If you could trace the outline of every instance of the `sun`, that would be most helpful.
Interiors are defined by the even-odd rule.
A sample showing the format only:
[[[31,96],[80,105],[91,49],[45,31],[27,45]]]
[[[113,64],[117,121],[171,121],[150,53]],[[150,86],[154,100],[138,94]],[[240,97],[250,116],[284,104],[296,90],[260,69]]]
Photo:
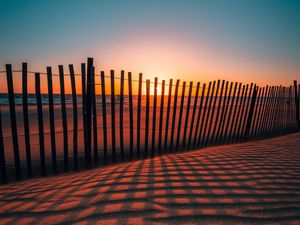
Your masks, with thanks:
[[[150,95],[154,95],[154,88],[152,85],[150,88]],[[157,95],[161,95],[161,87],[158,86],[157,89]]]

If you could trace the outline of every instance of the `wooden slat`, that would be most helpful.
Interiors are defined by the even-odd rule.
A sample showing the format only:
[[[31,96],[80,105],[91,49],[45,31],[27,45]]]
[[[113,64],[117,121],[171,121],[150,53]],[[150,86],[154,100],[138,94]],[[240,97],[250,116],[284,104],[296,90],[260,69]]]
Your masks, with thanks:
[[[169,85],[168,99],[167,106],[166,120],[165,129],[165,133],[164,148],[164,152],[166,152],[168,148],[168,138],[169,126],[170,112],[171,100],[172,92],[173,80],[171,79],[170,78]]]
[[[121,161],[124,161],[124,138],[123,121],[123,113],[124,95],[124,74],[125,74],[124,70],[121,71],[120,88],[120,96],[119,101],[120,105],[119,112],[119,125],[120,145]]]
[[[211,113],[211,106],[213,101],[213,97],[215,92],[214,93],[216,82],[215,80],[213,83],[210,99],[209,97],[209,103],[208,105],[206,119],[204,125],[203,133],[202,142],[198,142],[198,146],[200,147],[205,146],[207,141],[209,132],[206,131],[208,131],[207,129],[208,125],[210,126],[211,124],[212,123],[208,124],[208,123],[211,116],[212,116]],[[219,81],[218,82],[219,84]]]
[[[212,95],[213,104],[212,106],[212,110],[210,116],[210,121],[208,127],[208,131],[206,136],[206,140],[204,142],[204,146],[208,146],[212,137],[211,135],[211,131],[212,129],[215,116],[216,106],[218,95],[220,87],[220,80],[218,80],[217,83],[216,91],[215,96]],[[210,102],[209,111],[211,108],[211,104]],[[213,91],[212,94],[214,93]]]
[[[2,125],[2,121],[1,104],[0,106],[0,167],[1,181],[2,183],[6,183],[7,181],[7,174],[6,165],[5,152],[4,147],[3,134]]]
[[[110,84],[111,90],[111,131],[112,155],[112,162],[116,162],[116,139],[115,122],[115,89],[114,80],[115,82],[114,75],[114,70],[111,70],[110,73],[110,80],[111,86]]]
[[[196,114],[198,98],[199,94],[200,86],[200,82],[197,82],[196,91],[194,99],[194,101],[192,115],[190,126],[189,137],[188,141],[187,148],[190,148],[191,147],[193,131],[196,130],[196,126],[194,126],[194,123]]]
[[[177,135],[176,144],[176,150],[178,150],[180,146],[180,139],[181,129],[182,119],[184,107],[185,93],[186,83],[184,80],[182,87],[181,99],[180,103],[180,107],[178,123]]]
[[[226,126],[224,126],[224,130],[222,129],[221,141],[222,145],[223,143],[227,143],[229,139],[229,129],[232,116],[232,112],[236,95],[236,92],[238,85],[237,81],[234,86],[232,97],[231,98],[231,94],[229,94],[230,98],[228,100],[228,106],[226,111],[227,112],[225,113],[229,115],[226,117]],[[230,91],[231,93],[231,90]]]
[[[47,81],[48,85],[49,111],[49,116],[50,130],[51,148],[52,169],[52,173],[55,174],[59,173],[58,172],[57,168],[56,149],[56,145],[55,126],[54,108],[53,93],[53,86],[52,75],[52,71],[51,67],[47,67]]]
[[[86,65],[85,63],[81,63],[81,89],[82,107],[82,113],[83,137],[84,146],[85,156],[87,153],[86,154],[87,144],[87,138],[86,121],[86,94],[87,96],[86,89]]]
[[[21,180],[22,178],[20,162],[19,145],[18,140],[17,123],[16,119],[15,102],[14,89],[12,68],[10,64],[6,64],[6,65],[7,84],[9,103],[10,115],[11,129],[12,139],[13,143],[14,157],[16,176],[16,180]]]
[[[158,149],[158,154],[161,155],[162,153],[162,134],[163,126],[163,122],[164,104],[165,88],[165,80],[162,80],[161,95],[160,107],[160,111],[159,128],[159,132]]]
[[[85,158],[85,167],[90,169],[91,165],[91,158],[92,138],[92,90],[92,82],[93,62],[93,58],[88,58],[87,61],[87,79],[86,84],[87,82],[85,101],[85,113],[86,123],[85,121],[86,129],[86,139]]]
[[[92,80],[91,90],[92,100],[91,98],[92,104],[92,114],[93,132],[93,141],[94,159],[94,165],[97,166],[98,164],[98,127],[97,122],[98,124],[97,117],[97,111],[96,92],[96,88],[95,83],[96,85],[95,78],[95,67],[93,67],[92,72],[92,76],[91,80]]]
[[[233,100],[232,105],[234,107],[233,111],[234,110],[232,118],[231,124],[228,136],[227,143],[231,143],[231,142],[233,138],[232,134],[233,134],[235,122],[236,120],[236,116],[238,108],[239,103],[241,98],[240,94],[242,85],[240,82],[238,89],[238,92],[236,98],[237,96],[235,103]]]
[[[201,98],[200,107],[199,109],[197,122],[195,135],[194,140],[194,148],[197,147],[199,147],[203,132],[204,126],[205,117],[207,109],[207,105],[209,100],[209,98],[212,82],[209,82],[208,89],[206,95],[204,108],[202,111],[205,92],[205,84],[204,84]],[[200,112],[201,114],[201,127],[200,124]],[[199,133],[198,135],[197,129],[198,131],[198,127],[200,127]]]
[[[265,86],[267,87],[263,90],[262,95],[260,100],[261,102],[260,101],[260,106],[258,114],[258,117],[256,122],[255,129],[252,136],[255,138],[256,138],[259,133],[260,127],[261,129],[261,124],[264,108],[266,100],[266,98],[268,90],[268,86]]]
[[[227,113],[228,105],[229,100],[231,92],[229,94],[227,97],[228,89],[228,87],[229,83],[230,82],[226,81],[225,90],[223,101],[222,111],[220,117],[219,127],[217,131],[215,141],[217,144],[221,144],[221,138],[220,138],[222,133],[222,129],[224,129],[225,122],[226,116],[225,114]],[[230,92],[231,90],[232,86],[232,82],[231,81]]]
[[[253,135],[256,129],[256,128],[258,117],[259,112],[261,105],[262,94],[264,93],[264,87],[259,87],[258,92],[258,94],[256,98],[255,108],[253,118],[251,125],[250,132],[248,136],[248,140],[250,138],[253,138]],[[245,132],[246,134],[246,131]]]
[[[254,86],[254,90],[252,95],[250,107],[249,112],[247,119],[245,131],[244,135],[244,139],[249,139],[250,129],[251,125],[253,122],[253,115],[255,107],[257,95],[257,88],[258,87]]]
[[[46,176],[46,169],[45,154],[44,135],[43,116],[42,101],[41,96],[40,79],[40,75],[39,73],[35,73],[35,86],[36,98],[36,102],[38,115],[38,119],[39,137],[40,163],[41,174],[42,176]]]
[[[218,101],[218,107],[214,106],[214,108],[218,108],[214,110],[216,110],[216,114],[215,118],[214,127],[212,131],[210,142],[209,146],[210,145],[215,145],[217,144],[214,138],[217,131],[216,130],[218,126],[218,123],[220,126],[219,119],[221,112],[221,106],[223,95],[224,88],[225,82],[223,79],[221,86],[220,94],[218,98],[218,95],[216,95],[216,99],[219,98]],[[224,109],[224,106],[223,107]]]
[[[103,131],[103,163],[106,164],[107,164],[108,160],[107,149],[107,124],[106,107],[106,99],[105,82],[105,75],[104,71],[101,71],[101,86],[102,108],[102,113]]]
[[[74,68],[72,64],[70,64],[69,67],[71,84],[72,94],[73,113],[73,157],[74,169],[77,170],[79,169],[78,164],[78,118],[77,103],[77,99],[76,86],[75,77]]]
[[[146,82],[146,110],[145,127],[145,140],[144,153],[144,157],[145,159],[148,155],[148,143],[149,127],[149,119],[150,103],[150,80],[147,79]]]
[[[249,112],[251,104],[252,96],[253,98],[253,93],[255,85],[252,84],[254,83],[251,83],[249,91],[250,92],[246,94],[245,97],[246,98],[244,107],[242,109],[242,117],[240,125],[238,132],[239,136],[237,141],[241,140],[243,138],[244,140],[245,129],[248,120],[247,120],[249,116]],[[252,123],[252,118],[251,121]],[[257,96],[257,93],[256,94]]]
[[[177,105],[178,94],[179,84],[180,80],[177,80],[176,82],[175,93],[173,107],[172,124],[171,136],[170,143],[170,147],[169,152],[173,152],[173,144],[175,132],[176,117]]]
[[[67,117],[66,107],[65,96],[65,92],[64,75],[63,66],[61,65],[59,65],[59,70],[60,84],[60,88],[61,106],[62,121],[63,131],[63,140],[64,158],[64,172],[69,171],[69,162],[68,143],[68,136]]]
[[[129,119],[130,125],[130,146],[129,159],[131,160],[133,159],[134,145],[133,147],[134,139],[134,126],[133,109],[133,101],[132,84],[132,75],[130,71],[128,74],[128,85],[129,109],[130,121]]]
[[[298,88],[297,82],[298,81],[294,80],[294,88],[295,92],[294,90],[295,96],[295,103],[296,111],[295,109],[296,115],[296,120],[299,132],[300,130],[300,120],[299,107],[300,107],[298,92],[299,91]]]
[[[231,144],[232,143],[236,142],[238,135],[238,128],[240,123],[241,125],[241,118],[242,112],[241,114],[245,101],[245,97],[243,96],[247,95],[244,93],[247,92],[248,88],[248,83],[247,85],[243,85],[242,93],[239,99],[239,102],[236,116],[233,118],[235,118],[234,122],[235,122],[233,133],[231,140]]]
[[[33,177],[32,165],[31,158],[31,154],[30,135],[29,121],[28,114],[28,84],[27,63],[22,63],[22,97],[23,117],[24,130],[25,144],[26,157],[27,167],[27,171],[28,177]]]
[[[240,139],[240,131],[242,127],[245,122],[245,121],[242,120],[246,117],[244,117],[245,110],[247,99],[247,98],[249,87],[248,83],[245,87],[244,93],[242,93],[242,97],[238,113],[236,127],[234,133],[235,134],[233,139],[235,143],[236,142]]]
[[[190,111],[191,99],[193,87],[193,82],[190,82],[188,95],[188,99],[187,103],[185,119],[184,131],[182,145],[182,150],[184,150],[188,143],[186,143],[187,134],[189,118],[190,113],[189,113]]]
[[[157,100],[157,93],[158,79],[156,76],[154,79],[154,92],[153,107],[152,124],[152,136],[151,153],[151,157],[154,157],[155,155],[155,139],[156,133],[155,135],[156,131],[156,116]]]
[[[136,139],[137,143],[136,149],[137,154],[137,158],[140,158],[140,154],[141,150],[140,146],[140,142],[141,136],[140,138],[141,118],[141,108],[142,90],[142,83],[143,77],[142,73],[139,74],[138,89],[138,95],[137,112],[137,137]]]

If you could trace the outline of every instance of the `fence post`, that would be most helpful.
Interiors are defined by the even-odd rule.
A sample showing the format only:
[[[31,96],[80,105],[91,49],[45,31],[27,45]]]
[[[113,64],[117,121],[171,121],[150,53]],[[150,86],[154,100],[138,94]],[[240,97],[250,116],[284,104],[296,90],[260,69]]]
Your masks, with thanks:
[[[111,90],[111,95],[110,93],[111,99],[111,128],[112,128],[111,132],[112,150],[112,161],[115,162],[116,162],[116,147],[115,124],[115,93],[114,76],[114,70],[111,70],[110,72]]]
[[[119,111],[119,124],[120,128],[119,129],[120,141],[120,145],[121,161],[124,161],[124,142],[123,119],[123,113],[124,95],[124,70],[121,71],[120,87],[120,91],[119,104],[120,104]]]
[[[101,71],[101,87],[102,105],[102,109],[103,133],[103,150],[104,164],[107,164],[107,128],[106,111],[106,100],[105,83],[105,76],[104,71]]]
[[[147,79],[146,82],[146,110],[145,127],[145,142],[144,153],[144,157],[145,159],[148,155],[148,141],[149,125],[149,113],[150,109],[149,111],[150,105],[150,80]]]
[[[63,66],[61,65],[59,65],[59,69],[60,85],[61,107],[62,118],[63,132],[63,137],[64,155],[64,171],[68,171],[69,169],[69,163],[68,144],[68,136],[67,117],[66,107],[65,96],[65,90],[64,77],[64,73]]]
[[[165,132],[164,149],[164,153],[167,150],[168,144],[169,122],[170,112],[171,100],[173,80],[171,79],[170,78],[169,85],[169,90],[168,95],[167,108],[166,117]]]
[[[86,65],[85,63],[81,63],[81,88],[82,106],[82,114],[83,132],[84,150],[86,153],[87,134],[86,136]]]
[[[0,107],[0,166],[1,178],[1,182],[4,183],[7,181],[6,166],[5,155],[3,139],[2,123],[1,112],[1,105]]]
[[[46,171],[45,154],[44,135],[43,116],[42,102],[41,97],[40,78],[40,73],[35,73],[35,85],[36,97],[36,101],[38,116],[39,137],[40,156],[41,175],[44,176],[46,176]]]
[[[6,64],[7,84],[8,92],[9,104],[10,112],[11,128],[13,144],[14,154],[14,158],[16,173],[16,180],[20,180],[22,179],[20,161],[19,147],[17,129],[16,113],[15,108],[15,101],[14,90],[12,72],[12,68],[10,64]]]
[[[98,136],[97,119],[97,109],[96,94],[95,77],[95,67],[93,67],[92,72],[92,87],[91,85],[92,92],[92,100],[91,98],[92,104],[92,114],[93,132],[93,141],[94,159],[94,165],[97,166],[98,164]]]
[[[24,131],[25,137],[25,147],[26,153],[27,169],[28,177],[33,177],[32,166],[31,159],[31,155],[30,136],[29,122],[28,115],[28,88],[27,83],[28,79],[27,68],[27,63],[23,63],[22,66],[22,94],[23,114]]]
[[[190,111],[191,99],[192,96],[193,82],[190,82],[189,90],[188,95],[188,99],[186,111],[185,121],[184,130],[183,139],[182,144],[183,142],[182,150],[184,150],[187,144],[186,142],[187,138],[188,126]]]
[[[73,151],[74,169],[77,170],[78,170],[78,149],[77,145],[78,139],[78,118],[77,105],[77,101],[76,84],[75,79],[74,68],[72,64],[70,64],[69,67],[71,83],[72,93],[73,112]]]
[[[176,145],[175,145],[177,152],[178,150],[180,145],[181,129],[182,119],[184,106],[185,94],[186,85],[186,81],[184,81],[182,87],[181,99],[180,104],[179,117],[178,121],[177,134]]]
[[[170,150],[169,150],[172,154],[173,150],[173,142],[175,134],[176,115],[177,107],[178,92],[180,80],[178,78],[176,82],[175,93],[173,107],[172,124],[171,136],[170,145]]]
[[[86,139],[85,158],[85,166],[86,168],[90,168],[91,166],[91,154],[92,134],[92,109],[91,104],[92,88],[92,78],[93,62],[93,58],[88,58],[87,61],[87,80],[86,95],[85,99],[86,103],[85,105],[86,115]]]
[[[299,92],[297,82],[295,79],[294,81],[295,97],[296,114],[296,120],[298,125],[298,129],[300,132],[300,120],[299,116],[300,118],[299,111],[299,101],[298,90]]]
[[[50,130],[51,148],[52,166],[52,170],[53,174],[57,174],[57,170],[56,151],[56,146],[55,127],[54,111],[53,94],[53,88],[52,75],[52,71],[51,67],[47,67],[47,77],[48,89],[49,115]]]
[[[129,104],[130,122],[130,150],[129,157],[131,161],[133,157],[133,147],[134,149],[133,143],[134,139],[133,138],[134,130],[133,113],[133,102],[132,85],[132,73],[130,72],[128,72],[128,86]]]
[[[154,93],[153,108],[152,125],[152,136],[151,153],[151,157],[154,157],[155,155],[155,140],[156,124],[156,115],[157,99],[157,93],[158,79],[159,78],[155,77],[154,86]]]
[[[160,107],[160,113],[159,128],[159,132],[158,149],[158,154],[161,155],[162,153],[162,131],[163,121],[164,105],[165,86],[165,80],[162,80],[161,96]]]
[[[254,110],[256,101],[257,93],[257,88],[255,84],[253,94],[252,96],[250,108],[247,121],[245,131],[244,138],[246,141],[249,137],[250,129],[252,121],[253,115]]]

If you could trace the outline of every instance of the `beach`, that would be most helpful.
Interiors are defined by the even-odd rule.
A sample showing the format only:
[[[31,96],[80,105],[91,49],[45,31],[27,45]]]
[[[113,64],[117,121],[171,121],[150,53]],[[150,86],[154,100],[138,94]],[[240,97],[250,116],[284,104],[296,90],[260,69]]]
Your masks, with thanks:
[[[0,186],[0,224],[90,224],[94,223],[101,224],[298,224],[300,219],[300,134],[296,133],[271,139],[232,145],[214,147],[178,154],[169,155],[128,163],[123,163],[76,173],[71,173],[43,178],[33,179],[12,184]]]

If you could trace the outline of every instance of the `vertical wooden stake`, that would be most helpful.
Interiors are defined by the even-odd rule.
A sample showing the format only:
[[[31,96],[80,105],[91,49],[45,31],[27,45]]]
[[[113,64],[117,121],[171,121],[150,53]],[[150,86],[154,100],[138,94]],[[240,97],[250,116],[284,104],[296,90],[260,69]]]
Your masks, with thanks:
[[[129,104],[130,122],[130,153],[129,157],[131,161],[133,158],[134,145],[133,147],[134,140],[134,129],[133,112],[133,101],[132,84],[132,75],[130,71],[128,74],[128,84]]]
[[[104,71],[101,71],[101,88],[102,106],[102,110],[103,128],[103,146],[104,150],[103,152],[104,164],[107,164],[108,159],[107,152],[107,125],[106,108],[106,99],[105,82],[105,75]]]
[[[7,85],[8,91],[9,104],[10,114],[11,125],[11,129],[13,144],[14,154],[14,158],[16,174],[16,180],[21,180],[22,178],[20,162],[19,145],[18,141],[17,124],[16,119],[15,102],[14,89],[12,72],[12,68],[10,64],[6,64]]]
[[[149,126],[149,113],[150,109],[149,111],[150,105],[150,80],[146,80],[146,110],[145,127],[145,142],[144,153],[144,157],[145,159],[148,155],[148,142]]]
[[[42,101],[41,97],[40,82],[40,75],[39,73],[35,73],[35,82],[36,100],[38,116],[39,137],[40,156],[41,175],[44,176],[46,176],[46,170],[45,155],[44,136],[43,117]]]
[[[158,79],[159,78],[155,77],[154,86],[154,91],[153,108],[152,125],[152,136],[151,153],[151,157],[154,157],[155,155],[155,140],[156,124],[156,116],[157,100],[157,93]]]
[[[190,126],[189,137],[188,141],[187,148],[190,148],[191,144],[193,131],[196,126],[194,126],[194,122],[196,114],[197,107],[197,103],[198,99],[200,86],[200,82],[197,82],[196,93],[195,92],[194,103],[193,108],[191,121]]]
[[[176,149],[178,152],[180,144],[181,128],[183,112],[184,107],[185,93],[186,83],[184,80],[182,87],[181,99],[180,104],[179,116],[178,123],[177,134],[176,145]]]
[[[142,73],[139,74],[138,89],[138,95],[137,112],[137,144],[136,148],[137,154],[137,158],[140,158],[140,135],[141,119],[141,106],[142,90],[142,83],[143,77]]]
[[[116,162],[116,148],[115,125],[115,95],[114,78],[114,70],[112,70],[110,71],[111,89],[111,123],[112,131],[111,129],[112,150],[112,161],[115,162]]]
[[[73,155],[74,165],[74,169],[76,170],[80,169],[78,167],[78,120],[77,101],[76,84],[75,79],[74,68],[72,64],[70,64],[69,67],[71,84],[72,92],[73,113]]]
[[[61,107],[62,118],[63,132],[63,137],[64,155],[64,170],[65,172],[69,171],[69,164],[68,145],[68,135],[67,118],[66,105],[65,98],[65,94],[64,75],[63,66],[61,65],[59,65],[59,69],[60,85]]]
[[[120,145],[121,161],[124,161],[124,144],[123,123],[123,112],[124,94],[124,70],[121,71],[120,88],[120,93],[119,104],[120,102],[119,122],[120,130],[119,128],[120,134]]]
[[[5,155],[4,146],[3,136],[2,123],[1,106],[0,107],[0,168],[1,178],[1,182],[3,183],[7,182],[7,178],[6,165]]]
[[[184,127],[183,142],[182,150],[184,150],[186,145],[187,145],[186,141],[187,135],[188,124],[189,120],[189,116],[191,101],[192,92],[193,88],[193,82],[190,82],[188,97],[187,108],[186,107],[185,123]]]
[[[178,79],[176,82],[175,93],[173,107],[172,124],[171,136],[170,145],[170,151],[172,154],[173,150],[173,144],[175,132],[176,116],[177,106],[178,92],[180,80]]]
[[[298,91],[297,81],[295,79],[294,84],[295,99],[296,113],[296,120],[298,127],[299,132],[300,130],[300,121],[299,106],[299,98],[298,93],[299,89]]]
[[[164,152],[166,152],[168,147],[168,137],[169,125],[170,109],[171,104],[172,90],[173,80],[171,79],[170,78],[169,85],[168,99],[167,106],[166,122],[165,129],[165,133],[164,148]]]
[[[162,80],[161,96],[160,107],[160,115],[159,128],[159,132],[158,149],[158,154],[161,155],[162,153],[162,133],[163,121],[164,105],[165,86],[165,80]]]
[[[51,145],[51,149],[52,167],[52,172],[53,174],[57,174],[58,172],[57,168],[56,151],[56,145],[55,126],[54,110],[53,91],[52,72],[52,71],[51,67],[47,67],[47,77],[48,89],[49,107],[50,133]]]
[[[28,78],[27,73],[27,63],[23,63],[22,66],[22,95],[23,115],[24,130],[25,138],[25,147],[26,153],[27,169],[28,177],[33,177],[32,166],[31,159],[31,155],[30,136],[29,120],[28,115],[28,91],[27,82]]]

